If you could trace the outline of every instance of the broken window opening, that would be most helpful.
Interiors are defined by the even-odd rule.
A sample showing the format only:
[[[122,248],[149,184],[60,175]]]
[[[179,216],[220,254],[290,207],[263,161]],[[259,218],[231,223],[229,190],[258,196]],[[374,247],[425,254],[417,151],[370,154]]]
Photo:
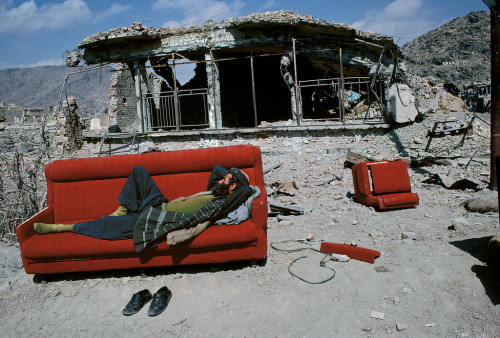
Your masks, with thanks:
[[[340,89],[341,78],[316,79],[312,80],[299,81],[301,95],[303,114],[303,120],[322,120],[343,121],[341,106],[343,101],[345,114],[344,118],[351,121],[358,120],[382,120],[383,116],[378,108],[378,102],[370,89],[371,79],[368,77],[350,77],[344,79],[343,100],[340,100],[342,93]],[[383,84],[377,80],[375,89],[378,96],[383,98]]]
[[[371,120],[382,121],[383,117],[379,104],[370,88],[371,80],[368,76],[369,69],[364,69],[341,63],[340,49],[324,49],[319,54],[317,50],[309,51],[304,46],[297,56],[297,62],[300,100],[301,104],[303,121],[330,121],[347,122]],[[383,84],[379,80],[375,85],[374,90],[378,97],[383,97]]]
[[[150,74],[148,89],[148,93],[142,95],[145,103],[146,117],[149,123],[147,128],[153,130],[179,128],[198,128],[207,127],[209,123],[208,116],[208,105],[207,98],[208,94],[207,83],[207,75],[204,63],[190,61],[168,60],[152,60],[153,71]],[[181,74],[180,78],[176,75]]]
[[[290,92],[280,72],[281,55],[261,56],[253,56],[253,68],[251,64],[252,60],[246,56],[227,60],[219,61],[220,82],[222,121],[223,127],[234,128],[245,128],[254,127],[264,122],[276,122],[290,119],[292,115],[290,101]],[[254,110],[253,91],[255,89],[255,100],[256,114]],[[256,88],[252,89],[252,69],[253,71],[253,82]]]

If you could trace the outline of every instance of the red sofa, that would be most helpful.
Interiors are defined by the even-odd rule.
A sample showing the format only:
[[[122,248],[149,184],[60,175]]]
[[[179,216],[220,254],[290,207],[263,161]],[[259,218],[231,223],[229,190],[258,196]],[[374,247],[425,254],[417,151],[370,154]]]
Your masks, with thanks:
[[[353,181],[355,192],[355,199],[359,202],[366,205],[375,207],[378,210],[385,210],[403,208],[415,206],[419,204],[419,196],[415,193],[411,193],[411,186],[407,168],[407,163],[400,159],[393,161],[384,161],[362,162],[355,164],[352,168]]]
[[[248,260],[253,261],[265,260],[267,252],[267,199],[264,185],[260,148],[250,145],[150,153],[146,154],[60,160],[48,164],[45,168],[47,184],[47,207],[15,228],[26,273],[48,274],[53,273],[139,268]],[[165,196],[170,200],[205,190],[212,169],[216,163],[226,168],[237,167],[248,174],[251,185],[258,186],[262,194],[253,201],[251,219],[237,225],[213,225],[192,240],[170,247],[164,240],[154,249],[136,253],[132,239],[112,241],[97,239],[74,233],[62,233],[39,235],[32,229],[35,222],[69,224],[98,218],[111,213],[118,207],[117,196],[134,166],[141,165],[149,172]]]

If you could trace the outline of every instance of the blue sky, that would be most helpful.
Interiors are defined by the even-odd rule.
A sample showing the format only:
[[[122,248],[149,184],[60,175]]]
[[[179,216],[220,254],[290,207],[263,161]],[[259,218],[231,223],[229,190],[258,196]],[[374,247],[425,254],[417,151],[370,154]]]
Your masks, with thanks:
[[[0,0],[0,68],[14,68],[47,65],[63,65],[63,54],[66,50],[73,49],[86,37],[99,31],[103,32],[112,28],[130,25],[135,21],[154,27],[172,27],[198,25],[209,19],[219,22],[230,17],[237,17],[253,13],[288,9],[298,13],[311,15],[317,19],[349,24],[364,30],[390,35],[401,45],[457,17],[467,15],[470,11],[489,10],[482,0],[303,0],[148,0],[144,1],[122,0],[60,0],[46,1],[36,0],[26,1]]]

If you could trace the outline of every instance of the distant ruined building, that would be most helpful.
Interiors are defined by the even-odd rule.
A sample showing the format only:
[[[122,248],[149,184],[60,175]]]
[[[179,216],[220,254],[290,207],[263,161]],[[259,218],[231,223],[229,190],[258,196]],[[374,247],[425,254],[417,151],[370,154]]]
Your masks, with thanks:
[[[403,53],[390,37],[361,31],[347,25],[324,21],[286,11],[259,13],[217,23],[209,20],[204,25],[178,29],[146,27],[138,23],[89,36],[80,43],[77,50],[67,52],[67,64],[74,67],[82,63],[99,66],[117,64],[110,90],[109,124],[116,124],[121,131],[149,132],[158,130],[252,128],[286,123],[299,126],[320,121],[339,124],[362,124],[369,119],[384,123],[388,87],[395,76],[398,65],[397,57]],[[188,70],[193,74],[190,80],[182,85],[178,76]]]

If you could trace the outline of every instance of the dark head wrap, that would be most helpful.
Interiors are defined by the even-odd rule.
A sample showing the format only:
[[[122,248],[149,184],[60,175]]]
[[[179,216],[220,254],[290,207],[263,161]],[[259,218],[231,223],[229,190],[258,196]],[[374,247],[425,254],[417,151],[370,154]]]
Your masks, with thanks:
[[[244,187],[249,185],[249,182],[245,174],[242,172],[237,168],[234,167],[229,170],[229,173],[231,173],[232,177],[234,183],[236,183],[236,188]]]

